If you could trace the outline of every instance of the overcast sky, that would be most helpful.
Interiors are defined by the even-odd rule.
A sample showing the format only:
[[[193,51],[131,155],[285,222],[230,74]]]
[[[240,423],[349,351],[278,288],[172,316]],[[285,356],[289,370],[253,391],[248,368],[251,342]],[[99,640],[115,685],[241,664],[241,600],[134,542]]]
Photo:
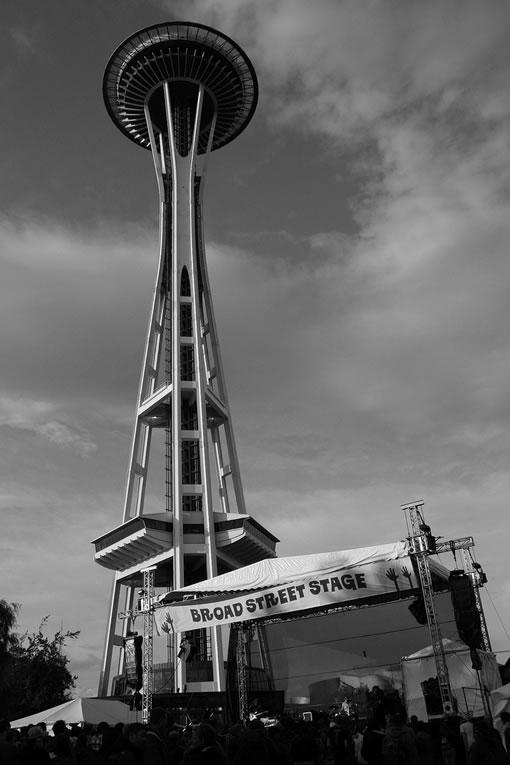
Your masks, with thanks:
[[[112,124],[102,103],[102,73],[109,57],[122,40],[142,27],[169,19],[211,24],[234,39],[249,55],[259,76],[260,98],[256,116],[242,135],[212,156],[205,195],[207,258],[248,511],[280,539],[280,556],[395,542],[407,534],[400,504],[421,498],[434,533],[450,539],[472,534],[490,583],[482,595],[495,650],[510,651],[510,597],[508,499],[510,492],[510,285],[509,6],[506,0],[314,0],[158,0],[22,0],[3,7],[0,79],[2,154],[0,181],[0,417],[1,597],[21,603],[20,628],[35,629],[43,616],[51,614],[50,628],[81,629],[81,639],[69,650],[80,693],[96,693],[112,575],[94,563],[91,540],[120,523],[141,360],[157,260],[157,191],[150,153],[129,142]]]

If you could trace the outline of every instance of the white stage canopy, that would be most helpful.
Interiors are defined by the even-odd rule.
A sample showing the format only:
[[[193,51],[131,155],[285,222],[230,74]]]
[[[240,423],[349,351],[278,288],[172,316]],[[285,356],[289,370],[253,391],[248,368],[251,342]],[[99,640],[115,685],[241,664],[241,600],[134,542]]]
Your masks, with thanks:
[[[35,725],[43,721],[50,729],[57,720],[62,720],[67,724],[80,724],[86,722],[94,725],[104,721],[112,725],[122,722],[127,723],[136,721],[136,712],[130,710],[127,705],[117,700],[90,698],[74,698],[64,703],[29,716],[10,722],[12,728],[18,728]]]
[[[292,557],[267,559],[259,562],[160,596],[161,607],[155,609],[155,620],[158,633],[181,632],[206,627],[219,626],[254,619],[267,619],[289,613],[352,604],[356,601],[364,601],[384,597],[390,598],[417,588],[418,584],[405,542],[349,550]],[[440,564],[430,560],[431,569],[443,579],[447,579],[449,573]]]

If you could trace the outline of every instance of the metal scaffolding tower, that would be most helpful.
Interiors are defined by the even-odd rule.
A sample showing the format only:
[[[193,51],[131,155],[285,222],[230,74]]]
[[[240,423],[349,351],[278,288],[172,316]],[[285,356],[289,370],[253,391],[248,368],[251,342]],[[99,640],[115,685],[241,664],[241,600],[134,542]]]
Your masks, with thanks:
[[[438,681],[445,715],[453,714],[455,710],[448,672],[434,600],[434,595],[428,560],[429,555],[451,552],[454,556],[458,550],[462,557],[464,573],[468,575],[471,582],[477,610],[480,620],[483,650],[492,651],[479,589],[488,581],[479,563],[473,560],[471,550],[474,546],[473,537],[469,536],[452,540],[440,540],[433,536],[430,527],[425,522],[423,514],[424,501],[420,501],[400,506],[408,518],[411,531],[409,552],[416,561],[419,573],[420,581],[437,671]]]
[[[144,724],[148,724],[150,720],[150,714],[152,707],[152,699],[154,687],[153,680],[153,641],[154,619],[154,575],[157,567],[151,567],[143,570],[143,589],[140,606],[143,613],[143,649],[142,670],[143,676],[142,699],[142,719]]]
[[[237,677],[239,704],[239,715],[241,722],[246,723],[248,719],[248,679],[247,675],[248,671],[248,643],[253,627],[248,623],[243,622],[236,625],[236,649]]]
[[[432,536],[430,528],[425,522],[422,514],[424,502],[420,501],[401,505],[402,510],[407,514],[410,522],[411,534],[409,541],[409,553],[416,561],[429,629],[431,638],[437,673],[437,677],[444,714],[451,715],[455,713],[454,701],[449,679],[439,623],[435,606],[432,580],[428,560],[428,556],[435,551],[435,540]]]

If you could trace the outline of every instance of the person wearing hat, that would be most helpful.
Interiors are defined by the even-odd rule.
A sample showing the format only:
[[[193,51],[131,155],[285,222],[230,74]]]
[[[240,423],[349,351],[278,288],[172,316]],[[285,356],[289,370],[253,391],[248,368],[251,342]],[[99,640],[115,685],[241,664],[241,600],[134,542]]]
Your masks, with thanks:
[[[29,728],[25,742],[20,753],[20,759],[21,765],[48,765],[51,761],[49,753],[46,746],[47,742],[48,734],[42,727],[36,725]]]

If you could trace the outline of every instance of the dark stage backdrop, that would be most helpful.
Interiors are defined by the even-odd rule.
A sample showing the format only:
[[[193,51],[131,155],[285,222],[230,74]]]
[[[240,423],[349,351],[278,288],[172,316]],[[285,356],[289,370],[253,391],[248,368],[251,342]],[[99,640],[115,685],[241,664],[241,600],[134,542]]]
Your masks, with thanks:
[[[310,699],[310,703],[332,703],[335,696],[343,692],[338,688],[338,680],[354,686],[359,685],[360,678],[365,677],[370,688],[373,684],[400,687],[400,659],[432,644],[428,627],[420,625],[408,610],[411,599],[352,611],[266,626],[266,632],[276,690],[284,690],[287,703],[297,698]],[[450,593],[446,592],[434,596],[443,638],[459,640]]]

